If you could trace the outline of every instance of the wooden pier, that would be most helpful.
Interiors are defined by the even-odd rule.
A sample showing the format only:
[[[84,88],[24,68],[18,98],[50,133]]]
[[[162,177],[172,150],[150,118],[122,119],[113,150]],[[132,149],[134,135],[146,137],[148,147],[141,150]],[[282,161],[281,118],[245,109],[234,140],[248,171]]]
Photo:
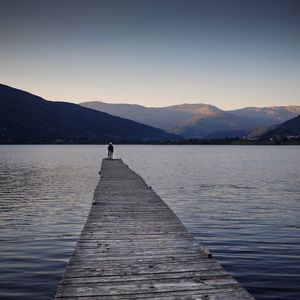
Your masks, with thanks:
[[[198,244],[173,212],[145,182],[140,176],[132,171],[122,160],[102,160],[101,178],[95,191],[93,203],[88,219],[84,227],[72,256],[58,287],[55,299],[170,299],[233,300],[254,299],[246,290],[221,267],[219,263],[209,256]]]

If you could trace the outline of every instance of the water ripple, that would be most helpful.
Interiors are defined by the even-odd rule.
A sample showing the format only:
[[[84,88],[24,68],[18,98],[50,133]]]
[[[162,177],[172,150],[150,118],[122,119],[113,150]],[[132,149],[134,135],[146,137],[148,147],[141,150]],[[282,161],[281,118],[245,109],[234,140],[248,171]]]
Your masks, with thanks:
[[[177,214],[199,242],[208,247],[225,268],[239,280],[257,299],[290,300],[300,299],[300,243],[299,239],[300,217],[300,168],[298,147],[279,147],[199,146],[116,146],[116,156],[121,157],[133,169],[143,177]],[[105,156],[106,150],[104,146],[63,146],[0,146],[0,262],[1,266],[0,281],[0,295],[5,299],[52,299],[59,280],[72,253],[89,211],[94,189],[99,179],[98,174],[101,158]]]

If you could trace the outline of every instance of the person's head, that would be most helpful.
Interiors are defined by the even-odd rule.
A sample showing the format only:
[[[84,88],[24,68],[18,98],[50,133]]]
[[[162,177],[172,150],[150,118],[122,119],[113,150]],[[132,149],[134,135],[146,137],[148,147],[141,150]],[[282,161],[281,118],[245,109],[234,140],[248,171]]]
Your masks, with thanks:
[[[109,141],[109,145],[112,145],[111,141],[110,143]]]

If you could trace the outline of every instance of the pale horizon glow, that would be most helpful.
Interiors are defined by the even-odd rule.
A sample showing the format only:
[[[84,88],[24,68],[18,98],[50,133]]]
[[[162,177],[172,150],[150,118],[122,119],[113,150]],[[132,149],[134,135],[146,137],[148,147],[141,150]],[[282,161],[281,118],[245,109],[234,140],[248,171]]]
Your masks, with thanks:
[[[12,0],[3,4],[4,8],[0,13],[0,62],[1,68],[0,83],[30,92],[47,100],[79,103],[89,101],[100,101],[108,103],[119,103],[138,104],[149,107],[161,107],[186,103],[205,103],[227,110],[249,107],[300,105],[300,3],[294,0],[230,1],[186,0],[160,0],[146,1],[142,0],[110,1],[73,1],[47,2],[31,0],[25,1]]]
[[[300,100],[296,103],[290,103],[279,101],[277,103],[270,101],[269,104],[260,104],[265,102],[260,101],[254,102],[255,101],[250,102],[254,105],[248,105],[240,106],[237,102],[236,106],[228,105],[222,101],[209,101],[208,99],[188,100],[190,101],[182,100],[178,100],[170,99],[170,101],[162,101],[160,105],[160,101],[153,102],[155,101],[147,102],[148,101],[130,100],[108,99],[103,99],[103,97],[98,97],[98,99],[94,97],[88,98],[82,98],[77,100],[71,100],[67,98],[61,97],[56,97],[52,98],[50,97],[46,97],[42,94],[43,90],[41,89],[30,90],[25,88],[21,88],[13,84],[3,83],[5,84],[25,91],[50,101],[58,102],[59,101],[72,103],[79,104],[85,102],[96,101],[100,101],[105,103],[116,104],[132,104],[141,105],[147,107],[163,107],[175,105],[186,104],[199,104],[199,103],[212,105],[217,107],[223,110],[231,110],[243,108],[248,107],[259,107],[282,106],[300,106]],[[49,94],[51,95],[51,91]]]

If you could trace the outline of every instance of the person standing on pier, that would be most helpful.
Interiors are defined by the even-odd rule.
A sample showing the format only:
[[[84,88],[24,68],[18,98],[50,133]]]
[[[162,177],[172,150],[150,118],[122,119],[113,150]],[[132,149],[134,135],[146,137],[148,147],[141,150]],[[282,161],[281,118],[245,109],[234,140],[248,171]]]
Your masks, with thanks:
[[[108,159],[111,160],[113,159],[113,153],[114,149],[112,143],[110,142],[108,146]]]

